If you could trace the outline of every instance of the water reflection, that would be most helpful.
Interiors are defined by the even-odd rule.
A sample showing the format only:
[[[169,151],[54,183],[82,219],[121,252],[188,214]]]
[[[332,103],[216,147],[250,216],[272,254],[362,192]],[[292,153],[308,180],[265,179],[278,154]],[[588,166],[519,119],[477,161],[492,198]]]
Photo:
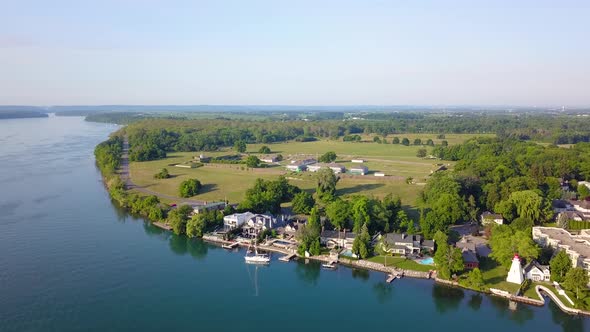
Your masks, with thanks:
[[[468,302],[469,307],[476,311],[480,309],[483,299],[483,298],[482,294],[478,293],[473,293],[475,294],[472,294]]]
[[[320,275],[321,263],[314,261],[308,261],[306,262],[297,262],[297,265],[295,271],[298,278],[306,283],[314,286],[316,285]]]
[[[384,282],[378,282],[373,285],[373,290],[376,296],[377,300],[380,304],[383,304],[390,301],[392,299],[393,287],[390,285]]]
[[[450,310],[457,310],[461,303],[465,295],[464,291],[458,288],[446,286],[435,283],[432,289],[432,296],[435,303],[436,310],[441,314],[446,312]]]
[[[556,324],[561,326],[563,332],[572,332],[585,331],[584,324],[585,319],[579,316],[574,316],[564,313],[556,304],[549,300],[551,302],[546,306],[551,313],[552,321]]]
[[[207,254],[209,249],[209,244],[205,243],[203,240],[199,239],[188,239],[187,237],[187,249],[191,256],[196,259],[200,260],[206,257]]]
[[[351,268],[353,278],[358,279],[363,281],[367,281],[370,277],[370,272],[367,270],[361,269]]]

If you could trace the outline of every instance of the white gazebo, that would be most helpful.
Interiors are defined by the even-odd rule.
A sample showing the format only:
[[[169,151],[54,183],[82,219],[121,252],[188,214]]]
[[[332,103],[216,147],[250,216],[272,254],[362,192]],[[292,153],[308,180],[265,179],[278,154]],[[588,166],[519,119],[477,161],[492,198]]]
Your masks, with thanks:
[[[515,254],[514,258],[513,256],[512,264],[509,271],[508,275],[506,279],[507,282],[518,284],[521,285],[524,280],[524,274],[518,254]]]

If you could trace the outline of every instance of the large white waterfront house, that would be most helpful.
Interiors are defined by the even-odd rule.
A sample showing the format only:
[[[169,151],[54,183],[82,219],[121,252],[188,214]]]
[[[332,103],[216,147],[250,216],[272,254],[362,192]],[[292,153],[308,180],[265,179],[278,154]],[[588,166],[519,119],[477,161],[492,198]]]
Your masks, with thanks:
[[[550,247],[557,250],[564,250],[571,259],[573,267],[580,267],[586,270],[590,274],[590,230],[581,230],[579,235],[574,235],[563,229],[551,227],[539,227],[533,227],[532,232],[533,240],[541,246],[544,247]]]
[[[229,231],[240,227],[254,216],[254,214],[250,212],[247,212],[243,213],[235,213],[230,215],[224,216],[223,220],[224,224],[224,230]]]

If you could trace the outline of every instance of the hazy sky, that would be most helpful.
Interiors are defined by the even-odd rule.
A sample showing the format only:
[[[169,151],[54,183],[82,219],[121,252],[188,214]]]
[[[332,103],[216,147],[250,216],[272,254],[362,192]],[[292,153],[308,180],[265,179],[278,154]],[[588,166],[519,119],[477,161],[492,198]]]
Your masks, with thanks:
[[[0,0],[0,104],[49,105],[78,104],[187,104],[390,105],[519,105],[590,106],[590,1],[376,1],[317,0],[155,1],[144,0],[50,1]]]

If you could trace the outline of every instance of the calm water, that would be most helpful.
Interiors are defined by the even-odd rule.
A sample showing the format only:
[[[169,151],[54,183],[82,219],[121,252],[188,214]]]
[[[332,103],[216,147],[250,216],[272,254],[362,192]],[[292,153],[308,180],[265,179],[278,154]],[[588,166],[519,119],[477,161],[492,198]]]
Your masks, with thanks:
[[[438,286],[424,280],[402,279],[385,286],[383,275],[341,268],[335,271],[321,270],[317,264],[285,263],[275,261],[268,267],[256,268],[244,265],[242,253],[234,253],[193,240],[170,235],[122,212],[113,205],[102,185],[92,155],[93,147],[117,127],[109,125],[84,122],[82,118],[52,117],[41,119],[1,120],[0,128],[0,331],[150,331],[173,330],[218,331],[313,331],[320,328],[342,331],[358,331],[362,329],[381,331],[453,330],[458,331],[581,331],[589,330],[590,322],[563,314],[552,303],[542,308],[520,305],[518,311],[510,311],[506,301],[466,291]]]

